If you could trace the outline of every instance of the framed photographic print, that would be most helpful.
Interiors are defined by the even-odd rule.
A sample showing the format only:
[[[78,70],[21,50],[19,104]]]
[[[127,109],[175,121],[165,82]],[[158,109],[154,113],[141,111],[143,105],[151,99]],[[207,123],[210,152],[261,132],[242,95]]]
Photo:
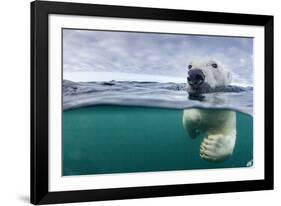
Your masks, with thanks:
[[[273,189],[273,16],[146,8],[55,2],[36,1],[31,3],[31,204],[42,204],[184,195],[217,193]]]

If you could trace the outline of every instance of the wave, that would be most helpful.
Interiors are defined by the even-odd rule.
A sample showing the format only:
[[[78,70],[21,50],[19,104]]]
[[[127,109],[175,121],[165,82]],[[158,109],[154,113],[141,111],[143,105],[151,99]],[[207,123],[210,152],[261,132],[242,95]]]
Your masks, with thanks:
[[[252,115],[253,97],[253,87],[249,86],[245,87],[237,85],[231,85],[224,87],[218,87],[212,90],[210,93],[197,95],[188,95],[185,83],[176,83],[170,82],[166,83],[152,82],[122,81],[87,82],[74,82],[67,80],[63,80],[63,109],[65,110],[87,106],[98,105],[116,105],[137,106],[158,107],[179,109],[183,109],[195,107],[204,108],[223,108],[235,110]]]

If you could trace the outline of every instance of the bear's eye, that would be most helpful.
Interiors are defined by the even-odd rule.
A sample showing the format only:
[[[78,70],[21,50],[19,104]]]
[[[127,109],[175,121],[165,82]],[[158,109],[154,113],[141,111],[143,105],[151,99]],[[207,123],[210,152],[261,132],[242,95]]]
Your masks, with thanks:
[[[188,69],[191,69],[192,67],[192,65],[188,65]]]
[[[213,68],[217,68],[219,66],[215,63],[211,64]]]

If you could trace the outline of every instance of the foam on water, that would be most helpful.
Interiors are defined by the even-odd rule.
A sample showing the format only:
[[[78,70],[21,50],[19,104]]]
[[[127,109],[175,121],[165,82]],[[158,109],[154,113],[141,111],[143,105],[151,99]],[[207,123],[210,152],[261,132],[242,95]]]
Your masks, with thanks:
[[[64,80],[63,83],[63,109],[65,110],[82,107],[96,105],[117,105],[138,106],[183,109],[196,107],[203,108],[222,108],[231,109],[252,115],[253,97],[253,87],[245,87],[232,85],[230,86],[217,88],[210,93],[197,95],[188,95],[185,83],[171,83],[147,82],[125,81],[86,82],[75,82]]]

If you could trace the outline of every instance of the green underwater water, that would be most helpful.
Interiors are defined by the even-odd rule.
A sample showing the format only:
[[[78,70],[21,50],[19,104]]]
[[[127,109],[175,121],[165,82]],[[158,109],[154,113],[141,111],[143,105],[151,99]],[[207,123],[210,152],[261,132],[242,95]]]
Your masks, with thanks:
[[[182,125],[182,118],[183,110],[158,108],[115,106],[99,106],[85,107],[63,111],[63,168],[62,175],[66,176],[71,175],[105,174],[116,173],[144,172],[199,169],[225,168],[244,167],[253,157],[253,120],[252,116],[237,112],[237,134],[236,145],[232,156],[223,162],[208,162],[200,158],[199,153],[199,149],[203,136],[192,140],[186,133]]]

